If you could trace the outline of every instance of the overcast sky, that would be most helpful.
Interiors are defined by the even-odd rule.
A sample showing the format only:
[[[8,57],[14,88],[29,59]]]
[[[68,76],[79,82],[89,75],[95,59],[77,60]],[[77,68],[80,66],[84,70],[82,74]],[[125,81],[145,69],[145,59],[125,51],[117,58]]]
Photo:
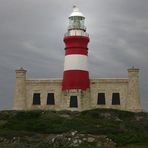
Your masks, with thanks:
[[[5,109],[12,109],[15,86],[15,70],[22,66],[28,70],[27,77],[30,78],[62,78],[63,73],[64,53],[64,48],[63,37],[68,25],[68,17],[72,11],[72,7],[75,3],[86,17],[86,23],[87,31],[90,35],[89,52],[89,60],[90,78],[100,78],[104,77],[119,78],[127,77],[127,69],[133,66],[140,68],[140,77],[141,101],[143,108],[148,111],[148,84],[147,80],[148,74],[148,0],[0,0],[0,110]]]

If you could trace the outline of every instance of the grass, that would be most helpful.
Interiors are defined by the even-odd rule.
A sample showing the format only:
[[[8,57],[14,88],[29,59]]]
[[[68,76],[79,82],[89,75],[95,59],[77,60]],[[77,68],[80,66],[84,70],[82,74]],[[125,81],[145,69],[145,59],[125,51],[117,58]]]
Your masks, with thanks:
[[[106,135],[110,138],[115,142],[116,142],[118,146],[122,146],[130,144],[144,144],[148,145],[148,113],[135,113],[110,109],[96,109],[94,110],[79,112],[59,111],[61,112],[51,111],[41,111],[37,110],[33,111],[6,111],[0,112],[0,136],[10,138],[16,136],[22,137],[27,135],[30,136],[37,134],[57,134],[75,130],[81,133],[86,133],[98,135]]]

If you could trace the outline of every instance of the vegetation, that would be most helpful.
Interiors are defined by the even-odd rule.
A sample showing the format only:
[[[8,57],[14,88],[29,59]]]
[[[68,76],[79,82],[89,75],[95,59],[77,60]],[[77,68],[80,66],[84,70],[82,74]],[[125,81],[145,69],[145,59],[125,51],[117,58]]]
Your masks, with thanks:
[[[14,137],[23,137],[25,136],[32,137],[32,139],[35,139],[38,134],[48,135],[46,134],[56,134],[65,133],[71,131],[77,131],[80,133],[86,134],[101,135],[105,135],[117,144],[117,146],[123,146],[131,144],[142,144],[148,147],[148,113],[140,112],[142,113],[135,113],[124,111],[115,110],[109,109],[97,109],[93,110],[85,111],[81,112],[59,111],[60,112],[52,111],[41,111],[37,110],[33,111],[0,111],[0,137],[4,137],[8,139],[12,139]],[[44,148],[48,147],[48,144],[44,142],[39,144],[40,148]],[[38,141],[32,140],[35,144]],[[25,139],[21,141],[25,143]],[[29,148],[29,143],[28,146]]]

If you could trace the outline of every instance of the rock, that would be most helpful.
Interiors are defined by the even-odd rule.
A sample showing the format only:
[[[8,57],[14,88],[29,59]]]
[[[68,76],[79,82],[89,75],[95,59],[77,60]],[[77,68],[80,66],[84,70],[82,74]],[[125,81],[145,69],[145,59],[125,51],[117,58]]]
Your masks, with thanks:
[[[52,138],[51,142],[52,140],[52,144],[53,142],[54,144],[55,138]]]
[[[111,113],[107,112],[105,113],[104,113],[99,114],[103,117],[108,118],[106,119],[111,119],[111,115],[112,117]]]
[[[95,138],[93,137],[88,137],[87,141],[91,143],[95,141]]]
[[[135,116],[135,118],[138,122],[139,121],[143,119],[143,116]]]
[[[76,139],[72,142],[75,144],[79,143],[78,142],[78,140]]]
[[[82,140],[79,139],[78,142],[80,145],[82,142]]]
[[[101,143],[97,143],[96,147],[97,146],[99,148],[103,147],[102,146],[102,144]]]
[[[119,119],[121,118],[116,117],[115,120],[116,121],[120,121],[120,122],[124,120]]]
[[[79,142],[78,139],[75,139],[71,142],[73,143],[69,146],[75,146],[73,147],[79,146]]]
[[[75,131],[70,133],[72,134],[70,135],[75,136],[78,131]]]
[[[83,141],[87,141],[87,138],[85,137],[84,136]]]

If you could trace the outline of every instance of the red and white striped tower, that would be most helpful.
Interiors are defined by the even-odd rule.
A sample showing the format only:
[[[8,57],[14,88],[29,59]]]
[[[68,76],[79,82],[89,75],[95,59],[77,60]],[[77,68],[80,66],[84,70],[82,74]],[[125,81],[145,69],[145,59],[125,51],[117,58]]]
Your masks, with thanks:
[[[73,11],[69,17],[69,22],[68,31],[65,35],[64,39],[65,45],[65,53],[64,72],[63,81],[62,85],[62,89],[63,91],[65,90],[76,89],[85,90],[89,88],[90,87],[89,78],[88,65],[87,61],[88,55],[88,50],[87,46],[89,41],[89,36],[86,32],[86,28],[84,24],[85,18],[84,16],[75,5],[73,8]]]

